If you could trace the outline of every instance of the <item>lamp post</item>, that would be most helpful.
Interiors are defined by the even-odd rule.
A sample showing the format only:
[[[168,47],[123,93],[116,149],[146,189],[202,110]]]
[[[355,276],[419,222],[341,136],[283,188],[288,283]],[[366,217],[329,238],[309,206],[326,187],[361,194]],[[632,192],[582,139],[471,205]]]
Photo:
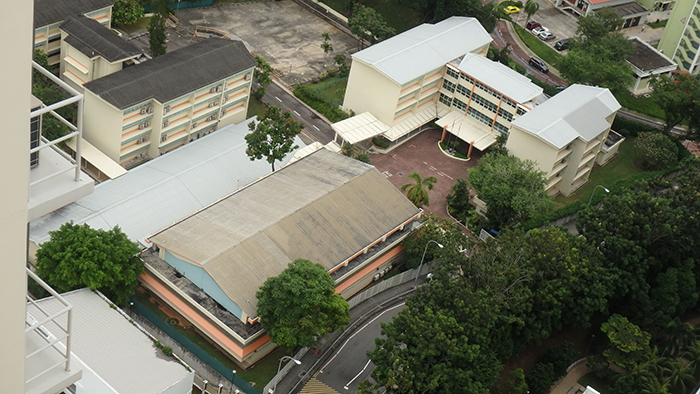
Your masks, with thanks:
[[[234,393],[235,382],[234,384],[236,373],[237,372],[234,368],[232,371],[232,377],[231,384],[232,382],[231,389],[230,393]]]
[[[595,193],[596,189],[600,187],[601,188],[607,193],[611,192],[608,189],[601,185],[597,185],[593,190],[591,195],[589,199],[589,201],[587,205],[591,205],[590,204]]]
[[[276,391],[277,384],[279,380],[278,376],[280,371],[282,362],[286,360],[290,360],[294,361],[296,365],[301,365],[301,361],[298,360],[290,356],[283,356],[279,361],[277,373],[275,377],[275,383],[273,387],[273,394],[277,392]]]
[[[429,240],[426,244],[423,255],[422,256],[421,261],[415,275],[414,283],[413,287],[415,290],[417,283],[418,278],[420,271],[420,269],[423,263],[427,250],[428,247],[431,242],[436,244],[438,247],[443,248],[444,246],[436,241],[432,240]]]

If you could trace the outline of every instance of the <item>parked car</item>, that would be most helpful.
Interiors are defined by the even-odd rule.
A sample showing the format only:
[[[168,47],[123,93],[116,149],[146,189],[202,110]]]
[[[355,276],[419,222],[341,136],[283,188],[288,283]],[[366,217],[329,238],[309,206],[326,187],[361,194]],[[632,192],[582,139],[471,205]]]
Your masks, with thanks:
[[[520,8],[519,8],[515,6],[508,6],[504,8],[504,12],[507,14],[512,14],[516,13],[520,11]]]
[[[552,32],[548,31],[543,31],[545,32],[541,32],[538,36],[542,41],[549,41],[555,39],[556,37]]]
[[[526,28],[529,30],[531,30],[535,28],[541,27],[541,25],[539,22],[532,20],[527,23]]]
[[[559,51],[564,51],[562,50],[568,49],[568,39],[563,39],[559,41],[554,45],[554,48]]]
[[[546,63],[542,60],[536,57],[531,57],[528,63],[535,68],[543,72],[544,73],[548,73],[549,69]]]
[[[538,36],[542,33],[544,32],[548,32],[549,31],[546,27],[542,26],[531,29],[531,32],[533,35]]]

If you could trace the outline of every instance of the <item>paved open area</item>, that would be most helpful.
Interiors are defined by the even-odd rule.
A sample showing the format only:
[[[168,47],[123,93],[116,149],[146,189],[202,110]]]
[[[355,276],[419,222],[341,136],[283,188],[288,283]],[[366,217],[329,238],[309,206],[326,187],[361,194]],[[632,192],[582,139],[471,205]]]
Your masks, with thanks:
[[[261,56],[269,62],[273,68],[282,73],[282,79],[290,85],[311,80],[327,68],[334,67],[334,56],[343,55],[350,61],[350,55],[359,49],[359,43],[354,39],[309,12],[290,0],[241,3],[210,7],[179,10],[175,13],[181,26],[187,24],[204,26],[226,31],[230,34],[230,38],[242,40],[251,52]],[[322,33],[330,33],[333,52],[326,55],[320,46],[323,41]]]
[[[427,130],[385,155],[375,154],[370,156],[371,163],[395,186],[399,188],[405,184],[415,182],[407,176],[414,171],[420,174],[422,178],[433,176],[438,179],[433,190],[429,192],[430,205],[423,208],[426,212],[446,216],[446,197],[451,191],[452,186],[456,183],[457,179],[466,179],[468,169],[475,166],[482,155],[480,151],[474,148],[470,161],[464,161],[447,156],[440,150],[438,143],[442,134],[442,130]]]

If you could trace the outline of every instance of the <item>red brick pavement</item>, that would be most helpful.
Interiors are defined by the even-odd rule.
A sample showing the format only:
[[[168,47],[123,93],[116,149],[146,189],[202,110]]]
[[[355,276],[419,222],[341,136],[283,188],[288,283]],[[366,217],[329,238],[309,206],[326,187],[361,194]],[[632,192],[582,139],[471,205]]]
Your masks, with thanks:
[[[471,161],[464,161],[452,158],[442,153],[438,145],[442,132],[441,130],[427,130],[387,154],[374,154],[370,156],[370,161],[395,187],[399,188],[405,184],[415,182],[407,176],[414,171],[424,177],[433,176],[439,179],[433,190],[429,192],[430,206],[422,208],[427,212],[447,217],[446,210],[446,197],[450,192],[457,179],[467,179],[467,169],[475,166],[483,153],[473,148]],[[467,151],[467,145],[463,143],[459,150]]]

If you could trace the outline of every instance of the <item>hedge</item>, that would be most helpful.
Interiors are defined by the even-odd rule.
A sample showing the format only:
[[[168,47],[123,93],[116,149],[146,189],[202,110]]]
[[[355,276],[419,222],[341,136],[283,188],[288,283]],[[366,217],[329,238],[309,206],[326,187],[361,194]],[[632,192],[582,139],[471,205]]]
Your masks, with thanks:
[[[349,115],[337,107],[337,106],[314,89],[304,85],[297,85],[294,89],[294,95],[301,100],[325,116],[330,122],[336,122],[348,118]]]

